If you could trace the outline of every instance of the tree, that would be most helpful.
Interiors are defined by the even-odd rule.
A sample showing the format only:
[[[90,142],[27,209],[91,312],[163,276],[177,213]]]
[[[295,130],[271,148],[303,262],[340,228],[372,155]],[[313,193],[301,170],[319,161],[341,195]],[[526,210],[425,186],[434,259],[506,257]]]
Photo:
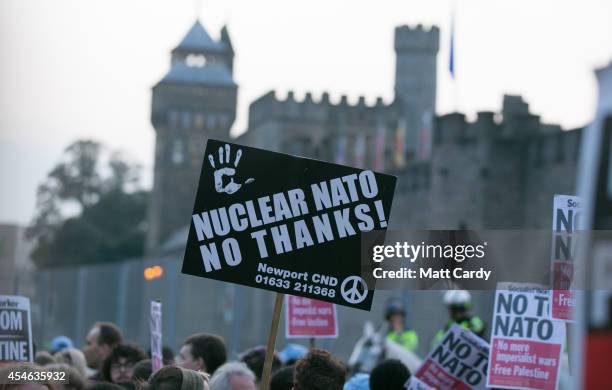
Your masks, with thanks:
[[[146,207],[148,195],[140,186],[140,166],[129,161],[116,151],[107,155],[105,148],[97,142],[89,140],[80,140],[73,143],[66,148],[59,163],[52,169],[46,178],[38,187],[36,213],[28,230],[29,237],[34,238],[36,243],[31,257],[39,267],[47,267],[118,261],[130,257],[142,256],[144,246]]]

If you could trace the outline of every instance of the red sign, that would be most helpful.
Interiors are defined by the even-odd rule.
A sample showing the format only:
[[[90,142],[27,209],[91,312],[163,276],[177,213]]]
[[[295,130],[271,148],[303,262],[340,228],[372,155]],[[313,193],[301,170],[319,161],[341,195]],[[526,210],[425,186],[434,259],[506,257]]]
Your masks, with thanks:
[[[507,388],[521,388],[553,390],[557,387],[557,373],[559,366],[559,357],[561,353],[561,345],[527,340],[520,340],[505,338],[495,338],[491,350],[491,361],[496,363],[490,370],[490,384]]]
[[[335,338],[338,334],[338,328],[336,308],[334,304],[313,299],[286,295],[286,338]]]
[[[558,386],[563,344],[565,340],[565,325],[562,321],[551,319],[549,315],[549,291],[539,285],[500,283],[496,291],[488,367],[487,387],[514,389],[554,390]]]
[[[575,291],[570,289],[573,278],[573,274],[574,268],[573,263],[562,261],[553,261],[553,283],[555,283],[551,292],[552,296],[552,304],[551,308],[552,312],[552,318],[559,319],[564,319],[568,320],[572,318],[572,312],[575,306]]]
[[[575,304],[575,294],[572,286],[574,271],[574,258],[580,237],[576,234],[576,229],[579,225],[581,213],[581,202],[579,197],[564,195],[555,195],[553,202],[553,211],[551,261],[552,290],[550,290],[551,309],[550,314],[551,318],[572,322],[572,314]]]

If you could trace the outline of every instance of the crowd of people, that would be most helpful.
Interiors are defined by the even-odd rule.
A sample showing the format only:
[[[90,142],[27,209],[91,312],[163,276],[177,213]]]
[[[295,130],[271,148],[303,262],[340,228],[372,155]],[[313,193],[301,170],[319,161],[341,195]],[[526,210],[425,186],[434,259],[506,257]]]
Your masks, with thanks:
[[[0,377],[6,378],[10,372],[67,372],[67,380],[63,382],[38,380],[28,384],[0,384],[0,390],[16,389],[27,390],[130,390],[134,389],[151,390],[252,390],[259,389],[263,371],[266,352],[265,346],[253,348],[240,355],[236,361],[229,361],[226,345],[223,338],[213,334],[203,333],[194,334],[184,341],[177,355],[168,347],[163,348],[163,367],[154,373],[150,357],[139,345],[124,340],[121,330],[113,323],[101,322],[95,324],[87,334],[83,348],[77,350],[69,338],[61,335],[53,339],[48,351],[38,351],[33,363],[13,363],[0,367]],[[324,349],[309,348],[298,344],[290,344],[281,351],[274,353],[269,390],[358,390],[362,389],[381,390],[403,389],[411,374],[407,367],[398,360],[383,360],[369,374],[361,373],[349,376],[347,365]]]
[[[162,347],[163,367],[154,373],[150,354],[138,345],[125,340],[120,329],[112,322],[95,323],[88,333],[82,350],[75,348],[72,341],[63,335],[52,339],[49,351],[37,351],[34,363],[17,363],[0,367],[0,379],[6,377],[9,372],[41,372],[66,372],[68,376],[66,383],[38,382],[39,390],[46,388],[57,390],[130,390],[134,389],[151,390],[252,390],[260,388],[266,354],[266,347],[255,347],[241,354],[236,361],[229,361],[226,345],[222,337],[207,333],[198,333],[190,336],[182,344],[177,354],[167,346]],[[299,344],[289,344],[281,351],[273,354],[269,390],[403,390],[411,375],[405,361],[375,355],[374,365],[349,368],[347,364],[341,361],[325,350],[313,348],[309,349]],[[456,323],[480,336],[484,337],[484,324],[479,318],[470,314],[471,295],[465,290],[450,290],[443,297],[449,312],[449,321],[435,336],[431,343],[436,343],[452,324]],[[414,352],[420,343],[416,331],[405,327],[405,312],[401,301],[395,297],[386,302],[385,319],[388,324],[387,340],[407,351]],[[0,390],[21,388],[19,384],[3,385],[0,380]]]

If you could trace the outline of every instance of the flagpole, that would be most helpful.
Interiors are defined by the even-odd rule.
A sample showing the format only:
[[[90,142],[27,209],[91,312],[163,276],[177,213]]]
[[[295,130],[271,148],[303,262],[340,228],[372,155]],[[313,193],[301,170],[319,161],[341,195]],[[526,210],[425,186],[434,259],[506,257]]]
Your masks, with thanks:
[[[459,112],[458,101],[458,89],[456,77],[455,60],[455,14],[456,2],[455,0],[451,0],[451,20],[450,37],[449,60],[449,71],[452,81],[452,92],[453,108],[453,112]]]

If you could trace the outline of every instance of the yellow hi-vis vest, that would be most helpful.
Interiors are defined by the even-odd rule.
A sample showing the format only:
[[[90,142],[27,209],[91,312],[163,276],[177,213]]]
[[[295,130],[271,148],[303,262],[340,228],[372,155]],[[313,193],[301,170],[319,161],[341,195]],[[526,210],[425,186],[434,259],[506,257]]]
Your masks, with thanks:
[[[387,334],[386,339],[395,342],[410,351],[416,351],[418,347],[418,342],[419,342],[417,333],[413,330],[406,330],[401,332],[392,331]]]
[[[473,316],[468,319],[463,320],[457,323],[459,325],[463,328],[471,331],[482,338],[481,332],[484,330],[484,324],[482,320],[477,316]],[[442,341],[445,333],[455,322],[451,320],[447,324],[445,328],[438,331],[431,341],[430,346],[430,350],[437,346],[436,345]]]

